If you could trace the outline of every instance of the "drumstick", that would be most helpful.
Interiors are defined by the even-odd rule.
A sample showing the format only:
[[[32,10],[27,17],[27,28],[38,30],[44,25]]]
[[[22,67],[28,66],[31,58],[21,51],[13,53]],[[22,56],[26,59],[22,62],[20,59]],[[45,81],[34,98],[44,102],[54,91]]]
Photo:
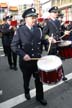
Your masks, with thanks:
[[[66,36],[65,33],[64,35],[59,38],[61,39]]]
[[[39,58],[31,58],[31,60],[37,60],[41,58]]]
[[[51,47],[51,42],[50,40],[48,50],[48,55]],[[53,33],[52,36],[50,37],[53,37]]]
[[[65,33],[64,35],[59,38],[61,39],[67,35]],[[72,30],[71,28],[70,33]]]
[[[49,44],[48,51],[48,55],[51,47],[51,41]]]
[[[31,60],[39,60],[40,58],[35,58],[31,58]],[[45,60],[45,58],[41,58],[41,59],[41,60]]]

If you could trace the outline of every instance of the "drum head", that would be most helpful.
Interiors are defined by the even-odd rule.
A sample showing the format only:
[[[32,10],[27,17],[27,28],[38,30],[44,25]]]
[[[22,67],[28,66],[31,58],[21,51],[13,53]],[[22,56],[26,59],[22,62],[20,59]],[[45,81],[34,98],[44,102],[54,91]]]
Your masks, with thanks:
[[[57,45],[60,47],[67,46],[71,45],[71,41],[66,40],[68,41],[63,41]]]
[[[51,55],[47,55],[49,56],[45,56],[39,59],[37,63],[38,69],[41,70],[48,72],[49,71],[50,73],[50,71],[58,69],[62,64],[62,63],[61,59],[57,56]]]

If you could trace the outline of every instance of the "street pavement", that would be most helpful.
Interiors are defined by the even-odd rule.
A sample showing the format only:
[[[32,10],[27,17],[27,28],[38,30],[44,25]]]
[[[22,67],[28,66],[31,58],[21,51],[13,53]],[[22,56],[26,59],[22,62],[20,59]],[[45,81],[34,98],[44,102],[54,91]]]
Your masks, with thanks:
[[[22,74],[19,68],[18,64],[17,63],[18,69],[17,71],[11,70],[9,68],[7,60],[7,58],[8,57],[4,56],[4,54],[1,46],[0,51],[0,92],[1,90],[0,99],[0,108],[30,108],[28,107],[33,108],[44,108],[41,104],[36,101],[35,96],[35,89],[33,76],[31,79],[30,84],[31,93],[30,91],[32,99],[27,101],[25,98],[24,94],[23,85],[23,81]],[[63,61],[63,65],[65,76],[69,79],[66,81],[62,81],[62,80],[58,83],[53,85],[43,84],[44,86],[44,91],[45,99],[46,99],[48,103],[47,106],[45,106],[45,108],[72,108],[72,57],[71,59],[67,59]]]

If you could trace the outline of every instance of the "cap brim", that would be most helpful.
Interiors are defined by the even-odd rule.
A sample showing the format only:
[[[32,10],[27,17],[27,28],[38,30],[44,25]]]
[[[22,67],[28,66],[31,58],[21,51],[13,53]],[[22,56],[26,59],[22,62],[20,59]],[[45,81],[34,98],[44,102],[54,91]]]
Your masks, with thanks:
[[[60,11],[56,10],[53,10],[48,12],[52,13],[58,13]]]
[[[30,16],[34,17],[37,17],[39,15],[36,13],[30,13],[32,14],[28,14],[24,17],[32,17]]]

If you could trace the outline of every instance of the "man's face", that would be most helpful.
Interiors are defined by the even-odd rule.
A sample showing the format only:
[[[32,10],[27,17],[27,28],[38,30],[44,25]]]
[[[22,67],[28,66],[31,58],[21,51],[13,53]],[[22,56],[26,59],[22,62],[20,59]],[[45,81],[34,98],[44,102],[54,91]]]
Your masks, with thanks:
[[[38,17],[32,16],[28,17],[25,18],[26,23],[30,26],[34,26],[36,24],[37,18]]]
[[[57,18],[58,16],[58,12],[52,12],[51,15],[53,18]]]

